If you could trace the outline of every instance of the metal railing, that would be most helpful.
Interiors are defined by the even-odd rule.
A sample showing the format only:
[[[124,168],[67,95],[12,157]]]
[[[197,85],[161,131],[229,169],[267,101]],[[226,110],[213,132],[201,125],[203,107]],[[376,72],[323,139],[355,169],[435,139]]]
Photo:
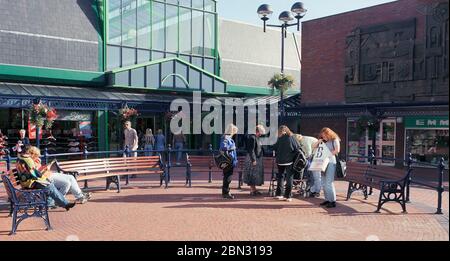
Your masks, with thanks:
[[[439,164],[435,164],[427,163],[420,162],[413,158],[411,153],[408,154],[406,159],[391,158],[385,157],[375,157],[375,154],[373,150],[369,151],[369,156],[353,155],[347,155],[346,159],[348,162],[350,158],[367,159],[367,164],[371,164],[376,165],[379,161],[398,162],[403,166],[405,164],[408,172],[410,170],[414,170],[414,167],[426,166],[429,167],[436,168],[437,174],[432,181],[427,181],[429,182],[414,179],[414,175],[410,175],[407,182],[406,191],[406,201],[410,203],[410,185],[414,184],[422,186],[436,190],[438,199],[437,205],[437,209],[436,214],[443,214],[442,209],[442,202],[443,192],[445,191],[443,183],[444,181],[444,172],[446,168],[444,157],[440,159]]]

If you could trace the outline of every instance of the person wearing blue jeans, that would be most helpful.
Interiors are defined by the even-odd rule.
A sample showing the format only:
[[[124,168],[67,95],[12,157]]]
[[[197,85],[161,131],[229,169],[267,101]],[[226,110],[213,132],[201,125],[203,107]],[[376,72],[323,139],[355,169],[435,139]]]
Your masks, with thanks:
[[[325,201],[319,204],[328,208],[332,208],[336,207],[336,192],[334,182],[337,161],[336,160],[336,156],[340,151],[340,139],[338,135],[334,131],[329,128],[323,128],[320,133],[318,142],[313,146],[316,148],[323,143],[327,146],[331,153],[330,159],[328,165],[324,174],[323,187],[324,191]]]
[[[182,152],[184,145],[185,141],[185,137],[181,131],[180,133],[176,134],[174,134],[173,139],[173,146],[175,151],[176,149],[176,163],[179,164],[181,163],[183,152]]]

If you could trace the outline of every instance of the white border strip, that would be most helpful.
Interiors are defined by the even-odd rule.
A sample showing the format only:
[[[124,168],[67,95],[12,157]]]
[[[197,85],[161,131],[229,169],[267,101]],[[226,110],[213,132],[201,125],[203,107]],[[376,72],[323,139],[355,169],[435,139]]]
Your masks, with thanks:
[[[236,63],[240,63],[250,65],[266,67],[275,68],[280,68],[280,66],[271,65],[265,64],[256,63],[243,61],[230,59],[222,58],[221,60],[223,61]],[[285,67],[286,70],[299,71],[300,71],[300,65],[299,68],[297,68]]]
[[[5,33],[17,35],[35,37],[44,38],[57,40],[73,42],[87,43],[90,44],[98,44],[98,42],[85,40],[62,37],[50,36],[49,35],[35,34],[23,32],[15,31],[4,30],[0,29],[0,33]]]

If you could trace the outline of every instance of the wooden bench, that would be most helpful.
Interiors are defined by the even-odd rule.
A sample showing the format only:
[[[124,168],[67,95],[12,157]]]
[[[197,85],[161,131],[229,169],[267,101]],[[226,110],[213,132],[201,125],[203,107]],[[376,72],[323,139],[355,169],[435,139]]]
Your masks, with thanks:
[[[165,165],[164,165],[160,156],[146,156],[144,157],[122,157],[108,158],[90,159],[59,162],[56,163],[57,170],[62,173],[74,175],[78,181],[85,181],[102,178],[106,178],[106,189],[107,191],[113,182],[117,187],[119,194],[121,189],[120,182],[120,176],[156,174],[160,175],[160,185],[162,186],[164,179],[166,189],[168,186],[168,182]]]
[[[51,230],[50,222],[48,214],[47,197],[47,189],[23,190],[16,178],[17,176],[17,170],[13,169],[5,174],[0,175],[5,187],[10,205],[10,209],[9,216],[12,216],[12,228],[10,234],[11,235],[15,234],[19,224],[25,219],[33,217],[39,217],[43,219],[46,225],[46,230]]]
[[[406,190],[409,185],[409,178],[413,169],[403,170],[388,166],[365,164],[366,163],[347,162],[347,174],[344,180],[348,181],[349,183],[347,194],[347,201],[351,198],[352,193],[358,191],[362,191],[366,200],[370,193],[370,189],[373,188],[380,190],[380,194],[376,212],[379,213],[382,206],[386,203],[391,201],[399,203],[402,207],[404,213],[407,213],[406,208]]]
[[[216,166],[214,162],[214,159],[212,155],[208,156],[199,156],[186,154],[187,166],[186,185],[190,185],[188,186],[191,187],[192,174],[208,174],[208,182],[212,184],[212,178],[213,174],[222,175],[223,171]]]

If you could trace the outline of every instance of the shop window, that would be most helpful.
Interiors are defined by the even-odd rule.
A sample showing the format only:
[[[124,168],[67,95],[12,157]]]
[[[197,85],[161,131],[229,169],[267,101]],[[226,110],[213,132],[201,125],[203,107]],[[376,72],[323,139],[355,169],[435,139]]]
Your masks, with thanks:
[[[191,53],[192,48],[191,45],[191,10],[186,8],[180,8],[180,52],[183,53],[187,53],[187,54]]]
[[[137,47],[140,48],[146,49],[150,49],[151,29],[150,5],[150,0],[138,0],[137,5]]]
[[[172,62],[165,62],[161,64],[161,76],[162,78],[161,87],[166,88],[173,88],[174,86],[174,78],[176,78],[172,75],[174,72],[174,63]]]
[[[134,65],[136,61],[136,49],[132,48],[127,48],[123,47],[122,50],[122,67],[128,66],[130,65]]]
[[[126,3],[122,2],[122,45],[134,47],[136,47],[137,32],[136,29],[136,0],[130,0]]]
[[[201,75],[200,71],[196,70],[192,68],[189,71],[189,85],[191,89],[199,90],[201,85]]]
[[[199,68],[203,68],[203,59],[200,57],[192,57],[192,64],[198,67]]]
[[[146,50],[138,50],[137,53],[137,62],[138,64],[143,63],[150,61],[150,51]]]
[[[120,67],[120,47],[107,45],[107,69],[109,70]]]
[[[185,79],[187,82],[188,76],[188,67],[185,65],[179,62],[176,62],[176,70],[176,74],[180,76],[175,78],[175,87],[178,88],[183,88],[185,89],[189,87],[185,85],[187,84],[179,77],[181,77]]]
[[[443,157],[446,161],[446,165],[448,166],[449,152],[449,130],[447,129],[432,130],[422,129],[406,129],[406,153],[411,152],[413,156],[413,158],[420,162],[430,163],[435,164],[439,164],[439,160]]]
[[[115,74],[115,85],[124,86],[129,86],[129,71],[124,71]]]
[[[153,2],[152,11],[152,45],[152,49],[157,50],[164,50],[165,46],[165,23],[164,19],[165,9],[165,5],[161,3],[155,2]]]
[[[191,7],[191,0],[179,0],[179,4],[180,6]]]
[[[195,54],[199,55],[203,55],[203,46],[204,48],[203,41],[203,35],[204,37],[203,27],[204,23],[203,22],[203,12],[197,11],[192,11],[192,28],[196,28],[192,31],[192,53]]]
[[[214,83],[214,92],[221,93],[225,93],[225,83],[221,82],[222,81],[215,80]]]
[[[203,0],[192,0],[192,7],[198,9],[203,9]]]
[[[205,0],[204,5],[204,7],[205,11],[214,12],[216,11],[216,5],[215,1],[211,0]]]
[[[204,90],[206,92],[213,92],[213,78],[205,74],[202,74],[202,90]]]
[[[204,31],[204,55],[214,57],[215,55],[215,14],[205,13],[205,17],[204,22],[205,22]]]
[[[204,69],[209,72],[213,74],[215,73],[215,69],[214,71],[215,65],[214,67],[215,60],[213,59],[206,59],[205,57],[204,62]]]
[[[120,6],[121,4],[121,0],[110,0],[106,3],[108,3],[108,43],[111,44],[115,44],[120,45],[121,43],[121,10]]]
[[[160,86],[160,65],[158,64],[153,65],[147,66],[147,87],[154,88],[159,88]]]
[[[145,67],[140,67],[142,68],[139,68],[131,70],[131,86],[136,87],[145,87]]]
[[[166,5],[166,51],[171,52],[178,52],[178,6]]]

